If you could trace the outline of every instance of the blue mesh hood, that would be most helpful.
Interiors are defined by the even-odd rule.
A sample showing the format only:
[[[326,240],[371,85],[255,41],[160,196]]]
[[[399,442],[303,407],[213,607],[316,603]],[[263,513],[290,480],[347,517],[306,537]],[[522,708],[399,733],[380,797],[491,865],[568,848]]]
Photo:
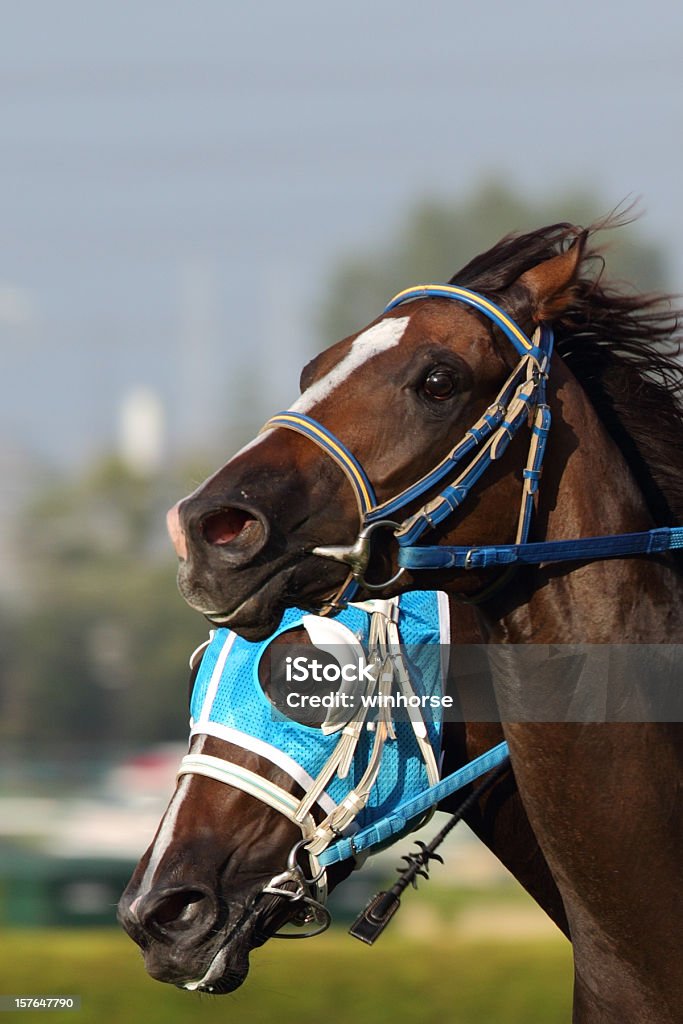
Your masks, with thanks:
[[[298,609],[288,609],[276,634],[262,643],[249,643],[225,628],[216,630],[203,656],[191,697],[192,734],[208,733],[256,750],[284,769],[307,789],[306,778],[315,779],[339,741],[339,734],[325,735],[320,728],[301,724],[277,711],[264,692],[258,677],[258,667],[275,636],[303,625],[304,613]],[[413,688],[417,694],[440,698],[443,692],[442,645],[448,640],[447,606],[443,596],[433,592],[417,592],[401,595],[398,625]],[[365,809],[358,815],[357,824],[363,828],[391,810],[397,803],[424,790],[429,782],[410,722],[401,718],[395,721],[396,739],[386,743],[378,776]],[[333,777],[326,789],[326,798],[319,801],[328,814],[357,784],[366,768],[374,734],[365,726],[347,778]],[[370,620],[369,612],[351,605],[336,618],[357,637],[367,655]],[[441,710],[431,709],[426,719],[430,742],[438,760],[440,751]]]

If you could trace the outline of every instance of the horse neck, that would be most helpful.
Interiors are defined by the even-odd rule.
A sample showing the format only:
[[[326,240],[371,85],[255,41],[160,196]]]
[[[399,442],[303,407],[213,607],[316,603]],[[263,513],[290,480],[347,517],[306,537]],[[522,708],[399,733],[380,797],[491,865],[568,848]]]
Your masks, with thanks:
[[[670,824],[676,820],[677,781],[680,774],[680,726],[663,721],[661,698],[676,703],[678,673],[668,674],[666,645],[656,651],[646,645],[680,643],[683,638],[683,586],[669,559],[661,556],[553,566],[519,574],[502,595],[480,611],[492,645],[489,649],[496,696],[518,786],[531,826],[559,889],[567,915],[574,950],[577,999],[574,1020],[607,1024],[636,1020],[656,1024],[674,1022],[683,997],[680,970],[681,927],[671,923],[670,894],[681,887],[680,835]],[[645,502],[625,462],[576,383],[564,372],[553,398],[553,425],[536,524],[536,539],[564,539],[637,531],[653,526]],[[586,646],[579,653],[562,644]]]
[[[592,562],[584,565],[562,564],[529,571],[525,588],[514,583],[483,612],[484,627],[490,639],[514,643],[621,642],[662,643],[683,639],[683,581],[666,558],[642,557]],[[553,422],[535,523],[533,540],[555,540],[634,532],[651,528],[653,523],[645,501],[620,450],[605,429],[582,389],[561,361],[554,367],[555,387],[550,398]],[[518,595],[521,589],[527,595],[520,601]]]

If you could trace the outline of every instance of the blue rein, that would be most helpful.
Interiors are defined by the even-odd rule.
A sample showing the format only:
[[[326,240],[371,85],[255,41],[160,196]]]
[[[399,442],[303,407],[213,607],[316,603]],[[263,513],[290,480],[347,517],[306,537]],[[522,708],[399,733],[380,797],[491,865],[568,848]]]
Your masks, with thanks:
[[[460,568],[469,569],[499,566],[530,565],[569,561],[590,561],[641,554],[650,555],[683,548],[683,527],[653,529],[644,532],[545,542],[474,547],[458,546],[401,547],[398,556],[399,566],[414,569]]]
[[[509,756],[508,744],[504,741],[414,797],[402,802],[387,815],[349,838],[341,838],[321,853],[318,858],[322,866],[326,867],[360,854],[405,832],[409,822],[434,807],[448,796],[456,792],[503,763]]]

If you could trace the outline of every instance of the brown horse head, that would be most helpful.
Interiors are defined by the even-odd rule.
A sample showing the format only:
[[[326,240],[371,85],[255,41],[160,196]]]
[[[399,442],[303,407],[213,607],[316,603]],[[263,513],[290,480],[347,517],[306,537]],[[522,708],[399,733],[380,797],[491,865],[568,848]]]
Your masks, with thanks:
[[[269,635],[288,604],[317,608],[333,594],[347,571],[313,553],[317,547],[352,543],[359,530],[359,513],[350,484],[334,459],[325,456],[308,438],[279,427],[267,429],[169,513],[169,527],[180,559],[179,586],[187,602],[216,623],[228,625],[250,639]],[[518,358],[514,349],[483,314],[459,303],[438,298],[402,304],[353,336],[322,353],[305,368],[301,380],[301,395],[290,410],[324,425],[362,465],[380,503],[409,487],[440,460],[494,399]],[[582,246],[580,242],[567,252],[529,268],[497,290],[496,302],[529,329],[552,310],[560,310],[573,281]],[[459,543],[508,541],[513,535],[520,483],[507,466],[494,468],[468,505],[458,532]],[[383,579],[391,575],[390,558],[378,537],[373,571]],[[428,575],[417,581],[406,572],[399,589],[431,586]],[[472,574],[462,586],[473,591],[482,586],[481,574]]]
[[[254,794],[268,787],[279,797],[290,795],[293,808],[305,792],[287,770],[260,752],[257,740],[253,750],[211,733],[211,727],[199,723],[187,756],[182,761],[176,789],[154,839],[138,865],[120,901],[118,919],[143,952],[146,969],[153,978],[189,989],[219,993],[229,992],[241,984],[248,972],[250,951],[294,921],[300,932],[315,933],[329,924],[329,915],[320,901],[352,868],[351,860],[335,866],[319,879],[320,865],[302,849],[302,830],[288,815]],[[312,650],[305,630],[292,630],[272,641],[298,653]],[[275,699],[276,676],[267,657],[257,667],[264,693]],[[308,821],[320,821],[324,816],[323,805],[315,805]],[[247,781],[246,786],[235,783],[234,771]],[[244,728],[249,730],[249,712],[244,711]],[[286,766],[289,760],[284,753],[279,759]]]
[[[295,827],[275,811],[260,804],[252,797],[199,775],[182,775],[153,842],[139,864],[119,903],[119,921],[143,951],[146,969],[155,979],[191,989],[226,992],[240,985],[247,973],[249,951],[264,940],[272,906],[259,899],[266,885],[286,864],[287,854],[298,838]],[[190,750],[225,758],[230,753],[223,742],[212,738],[196,738]],[[251,764],[260,774],[268,774],[265,764]]]

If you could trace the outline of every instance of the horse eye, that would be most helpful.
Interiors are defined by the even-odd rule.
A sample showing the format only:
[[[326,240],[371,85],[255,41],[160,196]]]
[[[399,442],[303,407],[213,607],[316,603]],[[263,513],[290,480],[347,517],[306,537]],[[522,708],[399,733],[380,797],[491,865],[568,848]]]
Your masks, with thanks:
[[[456,392],[456,379],[455,375],[451,369],[442,366],[431,371],[425,379],[422,388],[425,394],[430,398],[440,401],[450,398]]]

